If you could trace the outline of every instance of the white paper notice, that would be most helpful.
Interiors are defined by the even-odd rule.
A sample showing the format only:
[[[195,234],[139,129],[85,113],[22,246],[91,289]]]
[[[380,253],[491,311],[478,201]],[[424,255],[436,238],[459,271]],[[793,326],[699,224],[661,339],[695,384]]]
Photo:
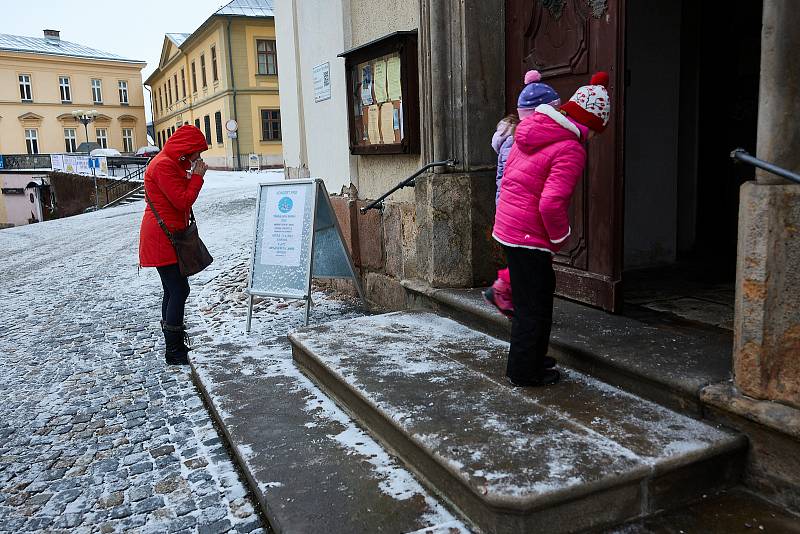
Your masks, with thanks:
[[[64,156],[59,154],[51,154],[51,164],[52,170],[57,171],[64,171]]]
[[[306,195],[306,185],[267,188],[267,203],[261,249],[261,263],[265,265],[274,265],[292,267],[300,266],[300,258],[303,236],[303,220],[305,211]]]

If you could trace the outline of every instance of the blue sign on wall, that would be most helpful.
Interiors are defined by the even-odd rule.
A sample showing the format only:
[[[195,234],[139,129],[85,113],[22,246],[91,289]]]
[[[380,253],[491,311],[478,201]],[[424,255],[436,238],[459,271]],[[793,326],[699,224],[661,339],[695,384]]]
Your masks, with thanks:
[[[4,164],[3,157],[4,156],[0,155],[0,169],[2,169],[4,168]]]

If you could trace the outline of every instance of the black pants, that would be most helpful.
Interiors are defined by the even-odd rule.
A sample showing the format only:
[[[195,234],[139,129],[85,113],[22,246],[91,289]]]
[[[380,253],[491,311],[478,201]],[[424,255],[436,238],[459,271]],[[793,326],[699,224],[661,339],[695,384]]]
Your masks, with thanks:
[[[187,277],[181,274],[177,264],[174,264],[156,268],[160,276],[164,292],[162,303],[162,318],[167,324],[175,326],[181,326],[184,322],[184,316],[185,304],[190,292],[190,289]]]
[[[512,322],[511,340],[506,373],[511,379],[524,380],[539,377],[544,370],[543,359],[547,354],[552,323],[555,276],[552,265],[552,256],[549,252],[524,248],[504,246],[511,280],[514,315]]]

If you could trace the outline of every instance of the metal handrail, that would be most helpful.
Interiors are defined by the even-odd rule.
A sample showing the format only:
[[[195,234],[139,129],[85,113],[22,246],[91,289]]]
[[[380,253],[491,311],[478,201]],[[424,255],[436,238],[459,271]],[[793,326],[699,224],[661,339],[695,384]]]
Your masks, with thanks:
[[[142,178],[147,167],[146,166],[140,166],[129,173],[120,179],[113,179],[113,183],[107,184],[105,187],[105,191],[106,203],[104,207],[107,207],[120,199],[118,198],[111,200],[110,191],[129,184],[138,178]]]
[[[391,189],[369,204],[365,207],[361,208],[360,211],[364,215],[369,209],[382,209],[383,200],[401,188],[410,187],[415,186],[415,179],[431,168],[444,166],[453,167],[458,164],[457,160],[451,158],[447,160],[434,162],[428,164],[418,170],[413,174],[399,183]]]
[[[795,173],[786,169],[760,159],[751,155],[744,148],[737,148],[731,152],[730,157],[737,161],[744,162],[789,180],[800,185],[800,174]]]

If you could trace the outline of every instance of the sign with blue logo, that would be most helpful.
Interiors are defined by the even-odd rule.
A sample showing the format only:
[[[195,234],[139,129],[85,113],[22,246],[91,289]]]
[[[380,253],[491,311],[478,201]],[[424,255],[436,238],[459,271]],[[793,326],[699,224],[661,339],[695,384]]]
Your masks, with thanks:
[[[282,187],[272,187],[267,190],[266,207],[268,211],[261,242],[261,262],[266,265],[271,265],[289,267],[299,267],[301,263],[301,251],[305,206],[308,194],[308,187],[299,184]]]
[[[278,208],[280,212],[285,214],[291,211],[294,203],[291,198],[287,196],[280,199],[278,203]]]
[[[246,330],[250,330],[254,295],[306,300],[306,325],[308,321],[311,301],[311,277],[352,279],[359,293],[363,296],[361,285],[345,243],[323,181],[319,179],[301,180],[287,180],[260,184],[248,286],[249,304]]]

